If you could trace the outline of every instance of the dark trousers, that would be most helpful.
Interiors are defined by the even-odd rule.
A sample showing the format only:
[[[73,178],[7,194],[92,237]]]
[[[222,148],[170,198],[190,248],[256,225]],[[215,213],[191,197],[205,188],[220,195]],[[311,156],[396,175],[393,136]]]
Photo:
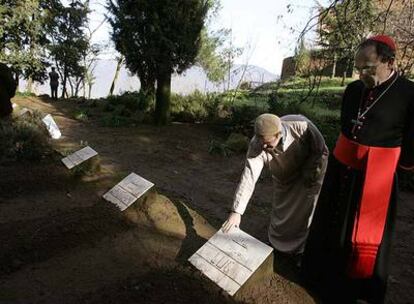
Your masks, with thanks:
[[[58,85],[51,85],[51,98],[56,100],[58,99],[57,94],[58,89]]]

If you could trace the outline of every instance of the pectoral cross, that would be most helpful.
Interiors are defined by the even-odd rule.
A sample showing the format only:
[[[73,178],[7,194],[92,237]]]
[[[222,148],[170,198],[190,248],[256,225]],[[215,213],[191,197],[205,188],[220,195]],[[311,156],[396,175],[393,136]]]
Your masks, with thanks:
[[[351,123],[355,124],[354,125],[352,129],[352,135],[353,133],[354,135],[356,130],[361,128],[363,126],[363,122],[359,120],[359,118],[355,119],[353,119],[352,118]]]

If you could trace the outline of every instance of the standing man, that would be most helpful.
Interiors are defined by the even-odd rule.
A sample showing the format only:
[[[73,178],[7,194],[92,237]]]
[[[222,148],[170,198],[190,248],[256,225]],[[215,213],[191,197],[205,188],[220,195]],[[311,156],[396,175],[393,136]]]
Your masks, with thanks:
[[[58,100],[57,93],[59,83],[58,78],[59,80],[59,76],[58,74],[55,70],[55,67],[52,67],[52,71],[49,73],[51,92],[51,98],[55,100]]]
[[[223,231],[228,232],[231,228],[240,226],[241,218],[251,197],[258,179],[264,166],[268,167],[272,175],[274,183],[274,198],[268,232],[269,240],[273,247],[282,253],[299,254],[303,252],[304,247],[316,202],[321,188],[327,164],[328,150],[322,135],[319,131],[306,117],[299,115],[288,115],[280,118],[272,114],[262,114],[255,120],[255,135],[252,139],[248,150],[246,164],[239,184],[235,194],[232,211],[227,220],[223,225]]]
[[[13,77],[12,73],[10,69],[6,64],[0,63],[0,118],[9,117],[13,110],[11,99],[15,95],[16,87],[16,83]]]
[[[303,273],[310,287],[316,289],[327,303],[355,303],[359,299],[374,303],[383,303],[386,291],[389,264],[390,249],[396,218],[397,188],[396,170],[398,165],[403,169],[414,170],[414,83],[399,76],[394,69],[396,46],[392,38],[381,35],[369,38],[360,45],[356,53],[355,64],[360,79],[349,84],[344,93],[341,112],[341,131],[328,168],[324,184],[311,228],[303,259]]]

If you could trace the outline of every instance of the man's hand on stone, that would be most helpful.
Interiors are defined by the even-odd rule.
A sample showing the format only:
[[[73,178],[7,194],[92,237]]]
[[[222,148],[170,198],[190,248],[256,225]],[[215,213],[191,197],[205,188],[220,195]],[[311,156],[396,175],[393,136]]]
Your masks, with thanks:
[[[234,212],[232,212],[222,226],[222,230],[224,233],[228,233],[231,229],[240,227],[239,226],[241,221],[241,214]]]

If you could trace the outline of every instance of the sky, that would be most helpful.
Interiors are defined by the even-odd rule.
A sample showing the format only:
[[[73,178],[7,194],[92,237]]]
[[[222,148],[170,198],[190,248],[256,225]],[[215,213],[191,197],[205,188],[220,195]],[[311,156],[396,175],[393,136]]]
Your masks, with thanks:
[[[248,63],[262,67],[275,74],[280,74],[283,58],[293,55],[294,49],[297,41],[298,33],[303,27],[312,14],[312,10],[316,5],[315,0],[304,0],[300,1],[284,0],[221,0],[222,9],[212,23],[212,29],[227,28],[232,28],[234,45],[245,48],[244,54],[237,59],[235,63],[242,64]],[[93,12],[91,16],[92,29],[98,26],[104,17],[105,11],[104,5],[106,0],[91,0]],[[93,38],[93,41],[98,42],[109,41],[110,26],[107,23],[100,27]],[[102,56],[107,57],[113,57],[113,50],[109,47]],[[290,4],[294,12],[288,13],[287,4]],[[292,27],[297,31],[293,33],[288,29]],[[328,0],[320,1],[322,4]],[[279,14],[284,17],[278,18]]]
[[[222,0],[222,9],[216,25],[232,29],[234,40],[236,45],[243,47],[247,50],[244,55],[240,57],[241,63],[247,63],[262,67],[275,74],[280,74],[283,58],[293,55],[294,50],[299,32],[305,25],[305,23],[311,15],[311,9],[315,6],[315,2],[311,0],[302,0],[300,5],[296,4],[292,5],[293,13],[288,13],[287,4],[300,1],[282,0]],[[290,26],[297,30],[293,33],[289,30]],[[278,15],[284,16],[279,20]]]

